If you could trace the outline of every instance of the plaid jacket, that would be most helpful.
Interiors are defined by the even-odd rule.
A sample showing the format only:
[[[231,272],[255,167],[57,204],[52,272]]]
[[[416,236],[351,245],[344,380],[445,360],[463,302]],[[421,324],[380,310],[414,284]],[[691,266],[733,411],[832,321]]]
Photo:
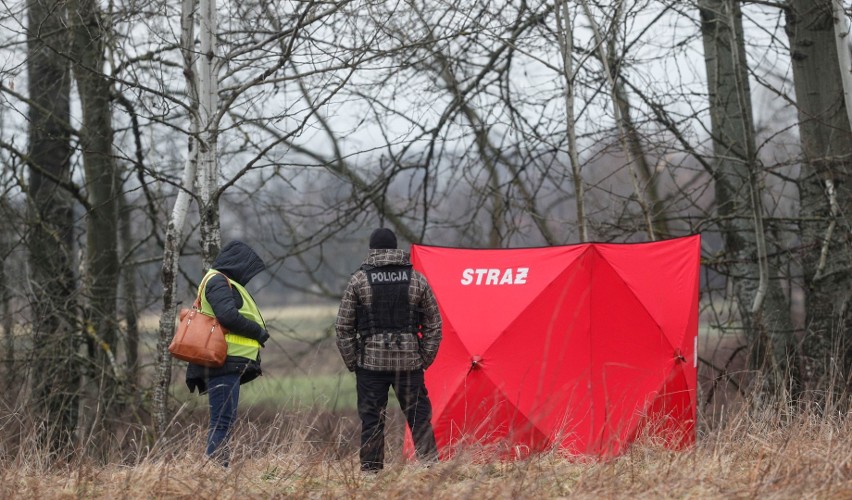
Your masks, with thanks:
[[[348,369],[353,372],[356,367],[378,371],[408,371],[427,368],[435,359],[442,336],[442,322],[436,299],[425,277],[413,269],[408,291],[409,303],[423,311],[420,333],[422,337],[418,338],[417,332],[385,333],[366,337],[362,345],[357,330],[357,305],[372,306],[372,291],[365,272],[360,269],[351,276],[342,298],[335,325],[337,346]],[[363,265],[376,267],[388,265],[410,265],[408,252],[400,249],[371,249]]]

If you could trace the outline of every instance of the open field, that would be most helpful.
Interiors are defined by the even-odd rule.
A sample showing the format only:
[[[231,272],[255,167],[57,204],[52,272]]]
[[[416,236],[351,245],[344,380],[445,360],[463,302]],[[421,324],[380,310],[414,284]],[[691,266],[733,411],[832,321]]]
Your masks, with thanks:
[[[778,498],[852,499],[852,422],[843,410],[816,411],[812,406],[788,404],[756,407],[749,399],[735,398],[724,404],[702,404],[706,389],[699,396],[698,443],[684,450],[666,450],[656,437],[642,437],[622,456],[608,460],[564,456],[556,450],[521,460],[502,460],[482,449],[471,448],[462,454],[427,469],[402,457],[403,418],[392,398],[388,409],[386,470],[376,478],[363,477],[358,470],[359,423],[355,411],[354,377],[341,365],[331,329],[336,308],[279,309],[266,314],[273,338],[263,353],[264,376],[242,388],[239,419],[234,438],[234,459],[231,469],[219,469],[202,458],[206,428],[206,397],[188,393],[183,383],[183,367],[176,365],[172,393],[177,403],[175,417],[162,440],[152,443],[148,428],[128,422],[102,441],[84,440],[89,447],[103,451],[97,457],[87,454],[57,460],[36,444],[34,436],[14,433],[25,432],[27,408],[3,408],[0,442],[0,498],[89,498],[93,499],[204,498],[388,498],[409,497],[444,498]],[[702,330],[702,342],[713,335]]]

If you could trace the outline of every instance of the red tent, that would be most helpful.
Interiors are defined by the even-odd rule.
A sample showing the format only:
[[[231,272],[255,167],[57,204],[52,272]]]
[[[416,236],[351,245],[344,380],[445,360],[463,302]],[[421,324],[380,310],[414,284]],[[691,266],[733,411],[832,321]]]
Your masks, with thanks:
[[[443,339],[436,361],[426,372],[426,382],[433,406],[433,422],[441,457],[451,456],[459,446],[483,446],[506,456],[524,456],[531,452],[557,448],[568,454],[615,456],[640,433],[662,436],[668,445],[678,447],[693,443],[696,411],[697,336],[700,240],[698,235],[664,241],[638,244],[592,244],[522,249],[465,249],[412,245],[412,265],[429,279],[440,305],[443,321]],[[411,452],[410,435],[405,446]]]

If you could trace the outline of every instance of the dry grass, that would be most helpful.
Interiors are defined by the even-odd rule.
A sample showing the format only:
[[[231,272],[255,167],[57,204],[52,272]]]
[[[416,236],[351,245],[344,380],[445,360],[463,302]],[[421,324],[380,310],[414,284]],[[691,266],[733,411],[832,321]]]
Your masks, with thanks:
[[[20,446],[14,456],[7,447],[0,472],[0,498],[370,498],[423,497],[454,498],[760,498],[852,498],[852,428],[846,415],[819,418],[807,410],[792,416],[773,408],[758,414],[742,412],[727,416],[712,429],[704,431],[696,446],[682,451],[667,450],[650,438],[641,440],[622,456],[608,461],[563,457],[554,452],[519,461],[489,460],[480,456],[460,456],[427,469],[403,461],[398,442],[389,439],[388,466],[377,478],[365,478],[358,473],[357,454],[352,442],[357,424],[324,421],[319,415],[274,415],[242,422],[235,438],[234,464],[226,471],[202,459],[204,432],[202,424],[185,425],[162,445],[97,465],[90,459],[71,459],[63,465],[48,465],[35,447]],[[401,432],[398,425],[388,430],[393,434]]]
[[[17,403],[0,406],[0,498],[84,498],[89,499],[210,498],[530,498],[778,498],[852,499],[852,424],[847,413],[791,409],[789,405],[760,409],[704,410],[697,445],[682,451],[667,450],[653,437],[642,438],[623,455],[609,461],[563,456],[555,451],[519,461],[501,461],[470,452],[427,469],[405,462],[401,453],[402,417],[391,403],[386,470],[376,478],[363,478],[358,471],[358,422],[351,405],[333,403],[313,412],[286,403],[287,398],[317,402],[288,377],[302,376],[315,385],[318,377],[337,378],[343,370],[331,338],[324,340],[334,309],[277,310],[269,316],[275,323],[275,340],[264,353],[265,387],[257,382],[255,401],[266,401],[253,408],[249,390],[241,400],[241,419],[233,440],[235,451],[232,467],[226,471],[206,462],[203,457],[206,405],[203,397],[177,398],[188,402],[163,440],[152,446],[145,428],[135,423],[86,440],[81,454],[65,460],[56,460],[37,445],[28,410]],[[720,387],[715,393],[722,403],[733,403],[719,395],[729,389]],[[179,372],[174,379],[178,388],[183,382]],[[336,393],[324,385],[321,394]]]

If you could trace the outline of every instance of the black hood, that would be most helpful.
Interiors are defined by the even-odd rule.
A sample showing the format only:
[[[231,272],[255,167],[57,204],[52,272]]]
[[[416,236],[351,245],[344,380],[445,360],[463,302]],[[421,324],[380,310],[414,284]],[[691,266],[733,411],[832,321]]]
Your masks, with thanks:
[[[230,242],[224,246],[215,260],[212,267],[242,285],[246,285],[252,278],[266,268],[265,264],[253,249],[243,242],[235,240]]]

